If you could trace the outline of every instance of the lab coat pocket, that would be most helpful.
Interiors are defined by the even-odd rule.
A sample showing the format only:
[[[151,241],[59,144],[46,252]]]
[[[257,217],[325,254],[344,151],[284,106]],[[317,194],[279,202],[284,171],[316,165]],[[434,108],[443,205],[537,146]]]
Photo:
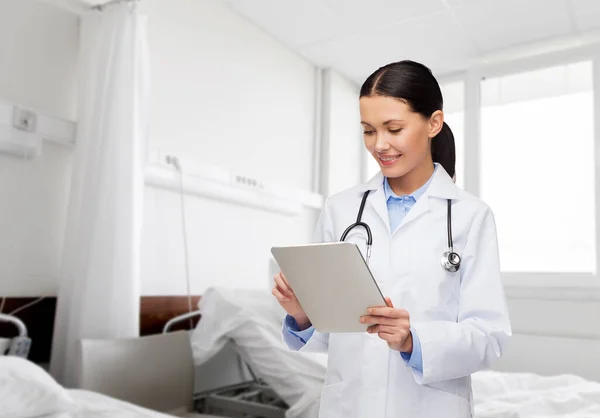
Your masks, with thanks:
[[[431,385],[424,385],[424,390],[427,392],[426,397],[428,398],[427,407],[427,412],[424,416],[455,418],[471,418],[473,411],[470,400],[446,388],[438,387]]]
[[[409,297],[417,306],[421,306],[429,308],[435,308],[447,311],[451,311],[455,308],[458,301],[458,294],[460,286],[460,270],[457,272],[450,272],[444,269],[441,264],[441,256],[448,249],[442,246],[432,251],[431,249],[424,254],[422,252],[419,257],[414,257],[410,275],[410,284],[407,292]],[[460,254],[460,248],[456,245],[454,251]]]
[[[321,395],[319,414],[319,418],[342,418],[342,389],[343,383],[339,382],[334,384],[324,386]]]

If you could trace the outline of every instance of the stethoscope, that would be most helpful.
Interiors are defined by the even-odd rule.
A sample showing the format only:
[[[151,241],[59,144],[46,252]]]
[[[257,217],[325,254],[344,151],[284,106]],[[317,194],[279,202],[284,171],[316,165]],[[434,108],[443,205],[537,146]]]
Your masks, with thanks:
[[[454,252],[453,245],[451,211],[451,199],[447,199],[447,228],[448,250],[441,255],[441,264],[444,269],[449,272],[456,272],[459,270],[461,262],[461,258],[458,253]],[[371,254],[372,240],[372,234],[369,225],[361,221],[364,209],[370,190],[368,190],[363,195],[356,222],[350,225],[344,232],[341,237],[340,241],[344,241],[351,230],[356,227],[362,227],[366,230],[367,236],[366,263],[368,265]]]

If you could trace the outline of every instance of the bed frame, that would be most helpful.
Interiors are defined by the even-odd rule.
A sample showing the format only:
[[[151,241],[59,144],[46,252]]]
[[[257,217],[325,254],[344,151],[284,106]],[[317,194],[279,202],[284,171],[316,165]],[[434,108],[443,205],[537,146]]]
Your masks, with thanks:
[[[181,315],[185,315],[189,311],[188,304],[188,296],[142,296],[140,300],[140,335],[143,336],[163,333],[164,326],[172,319],[181,317]],[[193,315],[189,321],[178,321],[170,326],[170,331],[185,330],[193,329],[197,324],[200,319],[200,315]],[[192,296],[192,306],[195,310],[201,297],[201,296]]]
[[[194,395],[194,401],[195,411],[201,414],[214,415],[231,418],[244,418],[248,417],[257,418],[285,418],[285,414],[289,407],[270,387],[263,382],[258,381],[243,383],[238,385],[222,388],[206,393]]]
[[[20,311],[16,315],[25,325],[32,342],[31,349],[28,359],[38,364],[45,364],[49,363],[52,342],[57,299],[55,296],[45,297],[38,302]],[[188,312],[188,296],[141,296],[140,301],[140,336],[161,334],[166,323],[173,318]],[[7,297],[4,304],[3,313],[9,313],[39,299],[38,297]],[[11,324],[0,321],[0,337],[12,338],[18,336],[18,330]],[[199,315],[190,321],[181,322],[176,324],[170,331],[193,329],[197,324]],[[201,296],[192,296],[192,305],[195,309]]]

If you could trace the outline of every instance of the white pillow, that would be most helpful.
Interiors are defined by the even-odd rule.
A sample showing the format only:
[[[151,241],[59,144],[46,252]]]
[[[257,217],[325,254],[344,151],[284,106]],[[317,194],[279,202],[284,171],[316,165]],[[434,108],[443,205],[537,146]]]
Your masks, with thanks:
[[[55,381],[47,372],[37,365],[25,359],[13,356],[0,356],[0,418],[31,418],[56,413],[71,412],[77,408],[75,401],[70,397],[66,390]]]

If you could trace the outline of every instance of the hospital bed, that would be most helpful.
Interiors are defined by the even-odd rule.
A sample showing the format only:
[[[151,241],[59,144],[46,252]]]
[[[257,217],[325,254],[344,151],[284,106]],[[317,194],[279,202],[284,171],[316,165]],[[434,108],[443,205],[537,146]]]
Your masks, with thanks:
[[[197,365],[209,364],[228,343],[233,343],[236,351],[244,361],[289,407],[286,411],[286,418],[317,418],[320,392],[325,377],[326,355],[320,354],[291,352],[281,340],[281,325],[285,314],[268,292],[232,290],[226,289],[209,289],[199,302],[199,312],[202,317],[191,336],[194,360]],[[472,375],[476,418],[531,418],[552,417],[577,418],[600,417],[600,384],[575,375],[543,376],[531,373],[509,373],[487,370]],[[232,363],[221,367],[237,367]]]
[[[44,369],[27,359],[26,350],[19,346],[27,334],[26,326],[16,318],[3,315],[0,319],[17,325],[20,335],[15,338],[18,346],[10,345],[13,349],[0,351],[0,418],[32,418],[36,417],[59,418],[94,418],[98,417],[159,418],[177,416],[190,416],[192,400],[193,365],[188,333],[184,332],[149,337],[113,340],[85,340],[81,342],[79,370],[79,387],[86,388],[77,390],[67,389],[58,384]]]
[[[291,351],[281,342],[281,324],[285,314],[274,299],[262,291],[248,290],[243,291],[222,289],[207,289],[198,305],[202,318],[191,334],[191,343],[196,367],[203,367],[212,363],[215,356],[231,345],[240,358],[254,373],[258,379],[280,398],[287,407],[284,411],[286,418],[310,418],[318,416],[318,406],[326,365],[326,355],[301,353]],[[236,361],[232,360],[229,364],[220,361],[221,368],[236,367]]]
[[[75,418],[96,417],[206,417],[283,418],[288,406],[273,390],[256,376],[232,349],[231,343],[227,345],[209,362],[195,369],[191,349],[189,333],[185,331],[169,332],[172,325],[197,313],[167,323],[164,334],[150,335],[138,338],[102,339],[85,339],[79,342],[79,352],[74,360],[77,364],[77,390],[67,389],[61,386],[41,367],[23,358],[13,356],[0,356],[0,418],[37,417]],[[237,359],[239,373],[231,374],[214,367],[221,363],[230,364],[233,357]],[[16,318],[6,318],[19,329],[19,339],[27,334],[26,326]],[[194,373],[201,375],[194,387]]]
[[[240,358],[232,341],[226,341],[218,353],[214,353],[209,360],[195,367],[197,379],[194,388],[194,410],[201,413],[222,415],[228,417],[284,418],[289,407],[277,394],[277,393],[255,374],[249,366]],[[163,334],[168,334],[175,325],[201,315],[201,311],[193,311],[171,319],[164,325]]]

